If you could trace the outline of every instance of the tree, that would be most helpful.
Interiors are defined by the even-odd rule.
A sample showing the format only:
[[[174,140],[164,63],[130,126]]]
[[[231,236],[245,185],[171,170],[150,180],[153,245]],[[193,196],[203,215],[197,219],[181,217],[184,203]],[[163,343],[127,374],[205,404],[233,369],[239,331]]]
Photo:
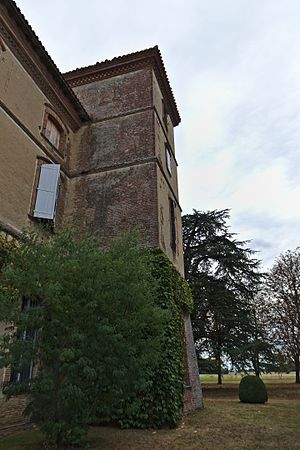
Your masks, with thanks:
[[[135,236],[130,234],[114,243],[110,249],[103,252],[97,239],[87,236],[79,239],[70,231],[64,231],[47,240],[43,240],[34,235],[25,236],[10,262],[2,272],[6,285],[11,286],[11,291],[1,291],[0,301],[5,305],[3,317],[10,317],[11,307],[15,308],[16,297],[19,307],[14,320],[17,332],[15,336],[8,332],[4,337],[1,346],[3,362],[12,369],[12,381],[6,388],[7,397],[23,392],[30,393],[32,401],[27,411],[38,421],[49,439],[57,444],[66,443],[79,443],[84,438],[88,424],[97,416],[110,417],[112,410],[120,400],[144,389],[159,362],[162,332],[167,316],[163,310],[155,305],[155,291],[156,283],[152,276],[147,252],[140,246]],[[31,379],[32,371],[37,375]]]
[[[253,257],[254,252],[246,246],[247,241],[240,241],[235,238],[235,234],[231,233],[226,222],[229,218],[229,210],[203,212],[194,210],[192,214],[183,217],[183,233],[185,268],[187,278],[192,289],[195,305],[192,321],[196,344],[200,352],[205,351],[213,355],[217,362],[218,368],[218,383],[222,384],[222,355],[226,354],[233,359],[240,348],[245,344],[247,333],[251,324],[251,313],[250,301],[257,289],[261,278],[259,270],[259,261]]]
[[[293,251],[289,250],[279,256],[269,273],[268,284],[270,291],[270,319],[275,336],[278,341],[278,347],[291,358],[293,358],[296,375],[296,383],[300,383],[300,289],[300,246]]]
[[[249,319],[249,328],[246,332],[245,339],[245,344],[239,349],[235,359],[235,365],[236,369],[245,371],[252,370],[254,371],[256,376],[259,377],[262,371],[266,372],[275,369],[275,346],[270,326],[269,313],[269,308],[265,290],[263,288],[264,284],[262,284],[261,288],[257,294],[253,296],[250,302]]]

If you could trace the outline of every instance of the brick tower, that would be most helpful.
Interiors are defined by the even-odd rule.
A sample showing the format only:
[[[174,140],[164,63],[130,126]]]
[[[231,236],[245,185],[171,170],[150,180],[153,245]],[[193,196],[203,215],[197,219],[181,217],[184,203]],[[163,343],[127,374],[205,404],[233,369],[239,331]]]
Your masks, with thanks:
[[[179,273],[184,277],[181,218],[181,210],[178,197],[177,164],[174,146],[174,127],[179,124],[180,118],[159,50],[155,47],[149,49],[72,71],[64,75],[66,81],[72,88],[91,119],[90,123],[83,127],[78,135],[78,143],[74,148],[69,161],[71,178],[68,190],[69,205],[65,212],[65,217],[78,216],[87,229],[100,235],[105,243],[131,228],[138,227],[145,242],[148,246],[161,248],[176,267]],[[189,411],[202,406],[202,397],[190,318],[185,317],[186,377],[185,410]]]

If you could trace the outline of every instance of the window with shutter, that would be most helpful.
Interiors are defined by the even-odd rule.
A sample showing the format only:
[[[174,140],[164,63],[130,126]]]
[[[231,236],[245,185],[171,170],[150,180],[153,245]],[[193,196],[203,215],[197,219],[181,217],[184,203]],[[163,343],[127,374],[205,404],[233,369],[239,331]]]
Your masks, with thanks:
[[[43,121],[40,128],[41,130],[41,135],[44,139],[44,143],[49,149],[51,143],[51,150],[55,149],[60,155],[60,156],[64,157],[67,149],[69,140],[68,139],[69,131],[66,125],[62,119],[55,111],[50,104],[45,103],[45,109],[44,114]]]
[[[40,167],[40,172],[38,186],[37,188],[35,204],[33,212],[33,217],[44,219],[53,220],[55,219],[55,216],[57,197],[59,187],[60,169],[60,164],[42,164]]]
[[[60,139],[61,133],[59,129],[53,121],[48,117],[48,119],[46,123],[45,134],[45,136],[53,146],[57,149],[59,149],[60,143]]]

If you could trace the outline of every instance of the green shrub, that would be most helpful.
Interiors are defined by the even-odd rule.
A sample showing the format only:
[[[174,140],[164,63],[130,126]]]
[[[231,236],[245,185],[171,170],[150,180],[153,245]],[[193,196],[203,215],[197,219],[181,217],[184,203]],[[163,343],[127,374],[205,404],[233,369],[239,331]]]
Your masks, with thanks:
[[[259,377],[252,375],[247,376],[243,377],[240,383],[239,388],[239,398],[241,402],[250,403],[263,403],[267,402],[268,398],[267,391],[266,387],[264,383]]]
[[[182,416],[184,389],[184,365],[183,316],[192,311],[193,303],[191,291],[188,284],[180,275],[164,253],[160,250],[152,250],[149,255],[149,263],[152,270],[152,274],[156,280],[156,305],[169,314],[169,321],[165,324],[162,340],[162,349],[159,364],[149,378],[145,388],[132,394],[129,398],[123,400],[113,419],[125,428],[157,428],[165,426],[175,427]]]

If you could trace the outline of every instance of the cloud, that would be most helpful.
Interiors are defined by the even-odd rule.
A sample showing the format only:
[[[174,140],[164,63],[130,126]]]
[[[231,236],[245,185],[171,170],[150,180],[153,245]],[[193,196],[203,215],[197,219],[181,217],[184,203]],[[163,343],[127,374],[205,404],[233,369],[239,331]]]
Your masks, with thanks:
[[[298,230],[300,223],[299,197],[300,193],[300,66],[300,2],[296,0],[221,0],[200,1],[196,0],[174,0],[143,2],[136,0],[112,0],[108,2],[68,0],[52,0],[50,8],[38,0],[17,0],[20,6],[55,61],[62,71],[94,63],[101,60],[158,44],[162,51],[166,66],[182,117],[182,124],[176,130],[176,152],[179,163],[179,175],[181,202],[184,211],[232,208],[232,231],[240,232],[243,239],[253,239],[251,246],[256,244],[266,265],[270,264],[273,258],[285,249],[299,246]]]

